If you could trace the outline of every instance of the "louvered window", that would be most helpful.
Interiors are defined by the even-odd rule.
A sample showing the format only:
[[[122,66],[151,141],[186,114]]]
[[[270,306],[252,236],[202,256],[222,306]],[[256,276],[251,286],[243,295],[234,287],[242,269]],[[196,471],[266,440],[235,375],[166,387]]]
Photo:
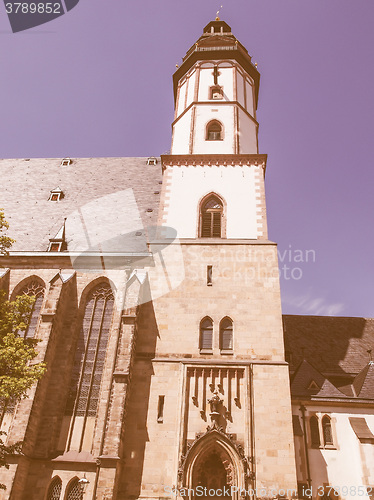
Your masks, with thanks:
[[[44,286],[39,282],[34,280],[29,282],[21,291],[18,295],[26,295],[35,297],[35,302],[34,302],[31,310],[27,329],[24,333],[24,338],[30,338],[34,337],[36,330],[39,317],[44,297]]]
[[[217,197],[213,195],[203,204],[201,212],[201,237],[221,237],[221,221],[223,209],[222,203]]]
[[[318,421],[317,417],[313,416],[312,415],[309,422],[310,426],[311,442],[312,447],[319,447],[320,445],[320,438]]]
[[[81,487],[78,481],[78,479],[74,479],[70,484],[67,491],[66,500],[82,500],[83,498],[83,492]]]
[[[220,324],[220,349],[223,350],[232,350],[233,348],[233,323],[231,319],[229,318],[223,318]]]
[[[104,367],[105,358],[113,310],[114,298],[110,286],[105,283],[96,286],[89,296],[86,304],[82,327],[77,347],[69,397],[67,405],[67,414],[73,413],[77,416],[96,416],[101,380]]]
[[[47,496],[47,500],[60,500],[60,498],[62,487],[62,483],[61,478],[58,477],[54,478],[49,487]]]
[[[330,417],[326,416],[324,416],[322,420],[322,427],[323,433],[324,445],[333,445],[332,429]]]
[[[222,126],[218,121],[214,120],[209,123],[207,127],[207,131],[206,140],[211,141],[223,140],[222,133]]]
[[[213,332],[213,322],[210,317],[209,319],[208,317],[202,320],[200,324],[200,349],[205,350],[212,350]]]

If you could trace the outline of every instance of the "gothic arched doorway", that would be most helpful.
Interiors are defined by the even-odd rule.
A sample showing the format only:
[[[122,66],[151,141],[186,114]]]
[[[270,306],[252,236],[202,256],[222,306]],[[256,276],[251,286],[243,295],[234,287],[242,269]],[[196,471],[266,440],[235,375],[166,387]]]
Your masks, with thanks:
[[[213,449],[199,456],[194,467],[192,477],[192,486],[195,491],[198,485],[208,493],[201,498],[206,497],[212,499],[225,497],[227,498],[231,498],[230,491],[232,477],[232,465],[229,457],[222,457],[218,450]]]
[[[185,488],[189,493],[189,498],[192,500],[198,496],[201,499],[211,500],[226,499],[239,500],[238,492],[246,490],[248,486],[249,470],[248,461],[244,455],[242,447],[233,440],[231,435],[225,433],[222,429],[208,428],[207,432],[196,439],[189,448],[186,455],[182,457],[178,474],[179,482],[179,488]],[[190,494],[192,490],[196,494]]]

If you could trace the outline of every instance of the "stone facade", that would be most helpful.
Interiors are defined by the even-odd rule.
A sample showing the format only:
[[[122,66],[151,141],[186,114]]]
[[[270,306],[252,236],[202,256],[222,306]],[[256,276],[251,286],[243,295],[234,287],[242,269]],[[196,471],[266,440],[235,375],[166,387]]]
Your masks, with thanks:
[[[298,339],[299,323],[288,316],[284,343],[276,244],[268,240],[264,181],[267,155],[258,154],[256,110],[260,77],[248,54],[225,22],[217,20],[207,25],[201,38],[192,46],[174,76],[176,108],[171,154],[156,158],[55,159],[5,160],[0,163],[4,186],[2,202],[17,242],[9,255],[1,257],[0,286],[9,298],[38,289],[41,297],[31,319],[38,344],[38,360],[47,362],[47,373],[24,400],[9,408],[1,423],[9,444],[23,440],[22,454],[11,457],[9,470],[1,469],[0,480],[8,488],[0,493],[2,500],[80,499],[78,480],[89,480],[84,498],[104,500],[161,499],[188,496],[191,500],[199,487],[214,491],[202,497],[218,497],[227,488],[232,499],[297,497],[297,485],[335,484],[341,478],[328,445],[310,455],[310,417],[318,413],[324,440],[332,439],[328,431],[334,423],[335,456],[341,449],[344,461],[352,444],[363,468],[350,478],[369,486],[373,480],[371,437],[374,396],[368,391],[371,369],[361,373],[359,364],[334,385],[323,374],[327,367],[310,368],[301,357],[295,367],[288,357],[320,330],[314,327]],[[348,431],[347,419],[354,414],[368,420],[369,430],[354,419],[355,430],[370,441],[357,446],[353,433],[344,447],[340,433]],[[330,398],[357,409],[337,411]],[[26,179],[27,187],[19,192],[19,175]],[[291,367],[292,403],[288,363]],[[321,456],[333,472],[325,470]],[[370,343],[374,338],[370,332],[365,340]],[[361,392],[366,401],[354,399]],[[56,201],[49,193],[61,193]]]

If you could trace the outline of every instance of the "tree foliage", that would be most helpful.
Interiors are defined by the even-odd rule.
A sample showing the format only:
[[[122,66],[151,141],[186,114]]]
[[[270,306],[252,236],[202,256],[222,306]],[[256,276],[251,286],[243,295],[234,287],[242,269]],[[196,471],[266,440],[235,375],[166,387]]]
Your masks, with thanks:
[[[24,337],[27,330],[35,297],[30,297],[25,295],[16,297],[14,301],[7,300],[6,293],[0,289],[0,426],[3,420],[7,408],[22,399],[27,397],[27,393],[34,383],[39,380],[45,371],[45,363],[31,363],[37,356],[36,346],[39,340]],[[6,433],[0,430],[0,465],[9,468],[7,460],[9,456],[21,450],[22,443],[17,443],[10,445],[6,445],[3,439]],[[0,209],[0,254],[7,254],[14,240],[3,234],[9,226],[2,211]],[[0,490],[6,487],[0,484]]]
[[[9,227],[9,225],[5,218],[4,212],[0,208],[0,255],[2,254],[6,255],[11,247],[15,240],[12,239],[4,234],[5,232]]]

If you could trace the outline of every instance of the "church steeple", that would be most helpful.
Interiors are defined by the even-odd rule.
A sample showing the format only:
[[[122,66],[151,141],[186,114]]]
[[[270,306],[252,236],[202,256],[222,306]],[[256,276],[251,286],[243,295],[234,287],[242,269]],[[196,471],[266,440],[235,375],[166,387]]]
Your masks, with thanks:
[[[245,48],[232,33],[229,25],[218,18],[206,25],[202,35],[187,52],[182,64],[174,74],[175,118],[173,125],[172,154],[258,154],[257,138],[258,126],[256,116],[260,75],[251,61],[251,57]]]

